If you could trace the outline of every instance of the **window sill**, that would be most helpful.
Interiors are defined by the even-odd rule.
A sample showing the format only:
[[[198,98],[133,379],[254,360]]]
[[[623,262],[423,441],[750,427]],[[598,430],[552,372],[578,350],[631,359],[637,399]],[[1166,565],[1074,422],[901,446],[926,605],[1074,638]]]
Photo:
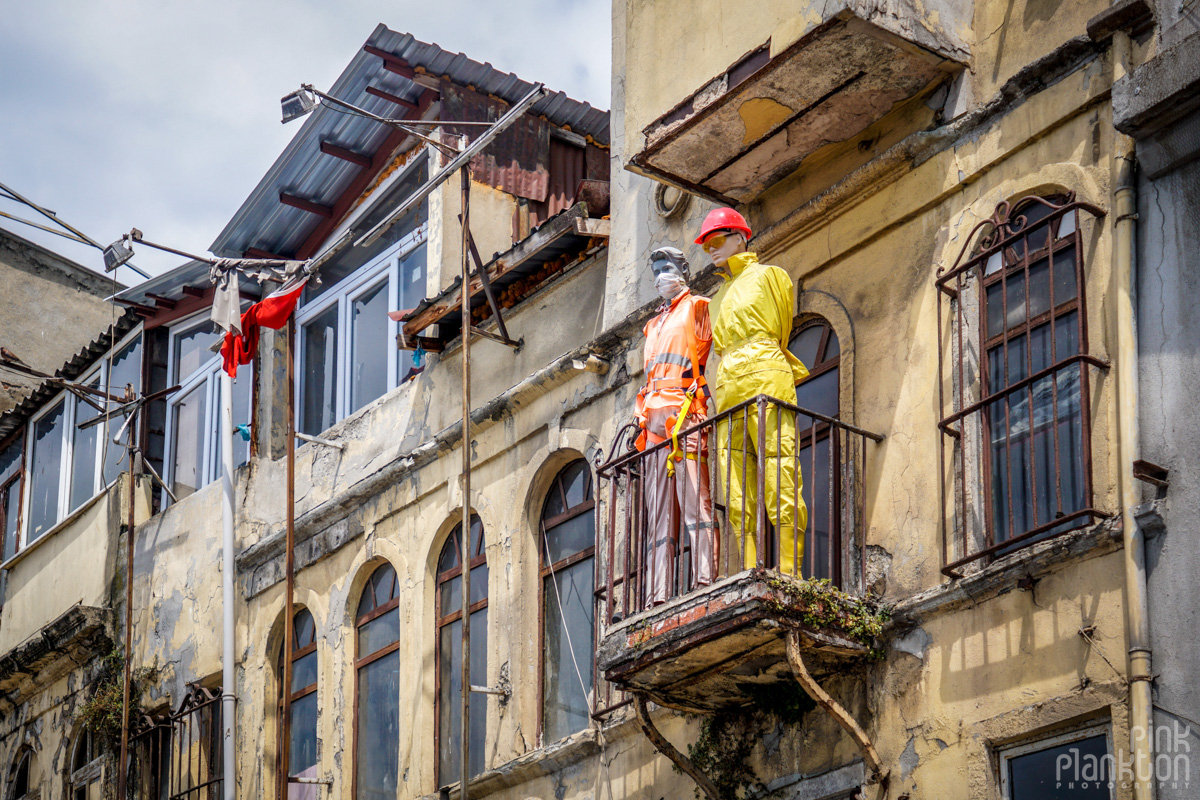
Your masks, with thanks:
[[[469,797],[479,798],[553,774],[589,758],[600,755],[602,751],[602,742],[609,744],[639,730],[631,716],[604,725],[604,737],[600,735],[596,729],[590,728],[540,748],[533,750],[488,770],[472,779],[469,785]],[[423,796],[418,800],[437,800],[446,796],[451,800],[459,796],[457,781],[447,786],[447,795],[436,792]]]
[[[110,484],[32,542],[28,544],[6,561],[0,564],[0,570],[5,571],[11,570],[29,555],[55,536],[60,532],[68,528],[85,515],[102,498],[106,497],[117,488],[123,476],[116,479]],[[114,492],[118,497],[120,492]]]
[[[1119,515],[1053,538],[1036,542],[999,558],[978,570],[902,600],[894,605],[892,626],[914,624],[925,618],[983,602],[1017,588],[1020,579],[1036,579],[1078,562],[1117,551],[1123,547],[1121,523]]]

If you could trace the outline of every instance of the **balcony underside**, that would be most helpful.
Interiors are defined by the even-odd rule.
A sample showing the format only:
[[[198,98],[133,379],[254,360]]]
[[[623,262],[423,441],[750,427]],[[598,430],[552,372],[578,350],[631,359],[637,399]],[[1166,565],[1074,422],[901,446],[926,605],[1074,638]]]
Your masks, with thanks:
[[[786,655],[786,632],[798,631],[806,647],[806,659],[815,673],[830,672],[848,659],[864,656],[869,648],[834,630],[817,628],[804,623],[783,583],[793,579],[768,570],[753,570],[741,573],[657,607],[610,628],[600,643],[598,659],[607,679],[627,690],[642,692],[661,705],[692,711],[711,711],[745,706],[763,698],[763,690],[777,683],[794,681]]]
[[[634,169],[731,205],[750,201],[773,184],[796,170],[804,159],[826,145],[846,141],[889,114],[900,103],[915,96],[962,67],[957,62],[858,17],[846,10],[811,30],[789,48],[767,60],[765,50],[745,58],[644,129],[647,147],[633,158]]]

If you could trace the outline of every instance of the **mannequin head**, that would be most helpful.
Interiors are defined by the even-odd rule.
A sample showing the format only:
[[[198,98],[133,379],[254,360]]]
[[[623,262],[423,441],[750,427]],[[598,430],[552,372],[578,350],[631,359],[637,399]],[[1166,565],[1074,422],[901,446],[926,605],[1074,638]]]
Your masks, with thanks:
[[[672,247],[663,247],[651,252],[649,259],[649,267],[654,276],[656,290],[663,299],[668,301],[672,300],[687,289],[687,282],[690,277],[690,267],[686,258],[682,252]]]
[[[701,246],[716,268],[720,271],[728,272],[727,262],[731,256],[748,251],[745,233],[730,229],[719,229],[713,231],[703,238]]]

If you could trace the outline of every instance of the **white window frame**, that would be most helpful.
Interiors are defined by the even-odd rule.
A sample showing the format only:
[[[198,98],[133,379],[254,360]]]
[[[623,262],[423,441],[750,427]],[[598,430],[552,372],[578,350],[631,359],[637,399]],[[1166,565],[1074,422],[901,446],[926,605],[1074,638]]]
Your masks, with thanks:
[[[305,330],[306,324],[337,306],[337,372],[334,378],[335,392],[334,425],[351,415],[352,303],[386,281],[388,285],[387,298],[389,311],[397,308],[401,280],[400,265],[407,255],[427,242],[428,234],[428,221],[415,228],[370,262],[349,275],[306,305],[297,314],[297,353],[301,356],[294,375],[296,403],[298,409],[303,407],[305,365],[303,361]],[[400,360],[405,354],[397,349],[396,354],[386,359],[387,377],[385,395],[397,387]],[[388,317],[386,347],[396,340],[400,324]],[[424,267],[428,276],[428,261]]]
[[[93,493],[76,508],[71,508],[70,499],[74,458],[75,437],[81,432],[75,427],[77,406],[80,401],[76,394],[63,390],[26,422],[24,458],[25,472],[21,494],[22,515],[18,553],[30,546],[29,534],[32,522],[30,510],[34,461],[34,434],[37,423],[55,409],[60,403],[64,404],[64,421],[60,463],[56,522],[34,541],[41,541],[69,516],[116,483],[117,479],[106,485],[103,480],[103,471],[107,449],[112,444],[104,433],[98,434],[101,444],[96,448]],[[143,334],[140,325],[120,340],[102,356],[92,368],[72,382],[86,385],[97,379],[102,391],[108,384],[109,358],[119,352]],[[101,398],[92,397],[97,403],[105,404]],[[100,425],[101,430],[107,432],[107,425]]]
[[[205,411],[204,438],[202,445],[202,458],[197,491],[217,480],[221,467],[217,454],[218,441],[217,428],[219,421],[216,417],[220,408],[220,376],[223,369],[223,358],[218,352],[185,377],[176,375],[176,345],[177,339],[211,322],[210,309],[205,309],[174,324],[169,328],[168,343],[168,373],[167,386],[181,386],[167,398],[163,468],[163,481],[168,487],[174,483],[175,441],[175,417],[179,402],[198,386],[204,383]],[[235,382],[235,392],[238,380],[254,380],[254,361],[240,370]],[[164,487],[160,494],[162,507],[166,508],[172,502]]]
[[[1074,742],[1101,736],[1105,737],[1108,754],[1115,756],[1112,737],[1112,725],[1106,720],[1101,723],[1088,725],[1055,735],[1036,739],[997,749],[1001,796],[1005,800],[1013,800],[1009,780],[1009,763],[1012,759]],[[1110,789],[1110,797],[1115,797],[1114,789]]]

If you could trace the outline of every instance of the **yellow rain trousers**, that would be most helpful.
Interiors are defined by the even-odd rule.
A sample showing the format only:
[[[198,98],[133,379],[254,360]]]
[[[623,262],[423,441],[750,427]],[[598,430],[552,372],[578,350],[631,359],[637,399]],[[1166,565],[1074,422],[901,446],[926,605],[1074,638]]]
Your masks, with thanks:
[[[787,349],[794,312],[793,282],[783,269],[759,263],[756,254],[747,252],[729,257],[725,281],[710,305],[714,349],[721,357],[713,389],[718,414],[756,396],[766,395],[795,405],[795,385],[808,376],[808,369]],[[779,571],[800,575],[808,513],[802,497],[802,480],[796,455],[795,412],[769,403],[766,408],[764,437],[764,498],[766,515],[774,525],[779,538]],[[759,418],[755,404],[737,412],[717,424],[716,443],[720,466],[719,481],[726,486],[729,523],[739,540],[745,569],[756,565]],[[769,565],[772,560],[768,553],[763,561]]]

